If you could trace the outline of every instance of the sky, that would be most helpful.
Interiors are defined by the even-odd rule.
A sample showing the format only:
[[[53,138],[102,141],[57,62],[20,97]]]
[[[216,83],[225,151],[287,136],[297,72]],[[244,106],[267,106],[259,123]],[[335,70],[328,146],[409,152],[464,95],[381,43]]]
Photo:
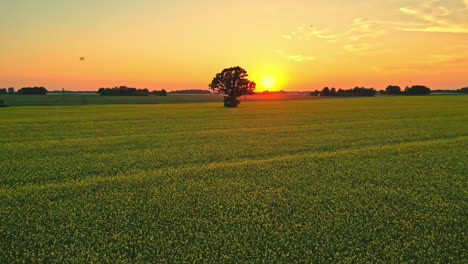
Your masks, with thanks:
[[[326,86],[346,89],[361,86],[383,89],[388,85],[426,85],[434,89],[457,89],[468,86],[468,0],[240,0],[234,1],[196,0],[0,0],[0,87],[44,86],[50,90],[96,90],[101,87],[127,86],[140,88],[173,90],[186,89],[206,89],[214,76],[225,68],[239,65],[248,71],[250,78],[257,82],[257,90],[276,90],[301,91],[321,89]]]

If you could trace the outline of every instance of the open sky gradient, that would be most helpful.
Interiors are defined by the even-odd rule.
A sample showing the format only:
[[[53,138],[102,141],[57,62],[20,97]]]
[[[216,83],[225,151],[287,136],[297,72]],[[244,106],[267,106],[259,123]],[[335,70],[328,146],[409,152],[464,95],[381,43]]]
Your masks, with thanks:
[[[256,82],[260,82],[266,76],[271,76],[277,81],[273,89],[298,90],[316,90],[325,86],[348,89],[358,85],[382,89],[391,84],[403,86],[421,84],[436,89],[458,89],[468,85],[468,0],[293,0],[248,0],[226,1],[204,0],[78,0],[0,0],[0,33],[0,87],[45,86],[50,89],[87,90],[120,85],[151,89],[206,89],[213,76],[224,68],[238,65],[245,68]]]

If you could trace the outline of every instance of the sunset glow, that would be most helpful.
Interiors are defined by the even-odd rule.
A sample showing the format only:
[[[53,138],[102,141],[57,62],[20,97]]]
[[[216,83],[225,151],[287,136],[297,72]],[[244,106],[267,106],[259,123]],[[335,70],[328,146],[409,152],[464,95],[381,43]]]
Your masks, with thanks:
[[[275,83],[275,79],[271,76],[267,76],[263,78],[261,84],[264,87],[262,88],[271,89],[273,86],[274,88]]]
[[[51,89],[95,90],[100,87],[123,85],[153,89],[207,89],[207,84],[215,73],[227,67],[238,66],[244,67],[259,85],[258,89],[315,90],[325,86],[341,88],[364,86],[384,89],[388,84],[401,85],[425,84],[434,89],[457,89],[468,85],[468,0],[398,0],[392,1],[360,0],[298,1],[294,2],[262,0],[255,1],[239,0],[234,6],[230,3],[211,0],[191,1],[187,0],[177,1],[140,0],[130,1],[103,0],[99,1],[17,0],[13,1],[1,1],[0,31],[2,35],[0,54],[0,87],[45,86]],[[272,76],[273,80],[263,81],[264,76]]]

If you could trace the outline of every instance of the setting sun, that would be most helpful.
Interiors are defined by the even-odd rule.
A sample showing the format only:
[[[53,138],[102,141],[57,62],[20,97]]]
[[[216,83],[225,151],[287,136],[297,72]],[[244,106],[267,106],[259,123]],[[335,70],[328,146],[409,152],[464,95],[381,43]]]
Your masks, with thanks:
[[[271,76],[267,76],[262,79],[261,83],[264,88],[269,89],[273,87],[273,85],[274,87],[276,82],[275,79]]]

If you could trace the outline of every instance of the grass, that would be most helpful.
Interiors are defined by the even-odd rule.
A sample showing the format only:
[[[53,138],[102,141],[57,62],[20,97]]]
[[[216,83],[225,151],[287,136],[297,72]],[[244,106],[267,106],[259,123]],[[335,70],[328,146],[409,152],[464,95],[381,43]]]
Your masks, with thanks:
[[[244,102],[239,109],[226,109],[219,103],[148,105],[110,105],[11,107],[0,109],[0,186],[0,263],[30,262],[101,263],[362,263],[463,263],[466,259],[467,162],[468,150],[468,96],[437,96],[433,97],[391,97],[288,101]]]
[[[85,105],[104,105],[127,104],[163,104],[186,103],[220,102],[223,102],[223,95],[178,95],[158,96],[100,96],[97,94],[82,93],[84,94],[70,94],[49,94],[44,96],[32,95],[0,95],[0,100],[2,100],[10,106],[62,106]],[[241,101],[285,100],[293,100],[316,99],[307,94],[286,94],[284,95],[269,95],[245,96],[241,98]]]

